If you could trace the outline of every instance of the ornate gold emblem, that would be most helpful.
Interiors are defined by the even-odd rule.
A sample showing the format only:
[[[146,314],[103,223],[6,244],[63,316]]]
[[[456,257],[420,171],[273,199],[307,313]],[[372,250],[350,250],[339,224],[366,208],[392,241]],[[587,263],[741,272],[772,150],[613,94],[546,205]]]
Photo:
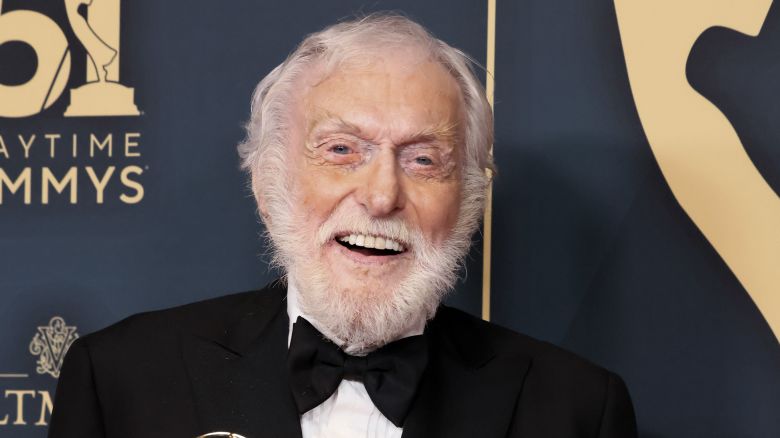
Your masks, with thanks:
[[[34,337],[29,345],[29,349],[32,354],[38,357],[36,370],[38,374],[49,374],[55,378],[59,377],[62,364],[67,351],[74,341],[79,337],[76,326],[68,326],[62,317],[56,316],[50,319],[49,326],[38,326],[38,332]]]

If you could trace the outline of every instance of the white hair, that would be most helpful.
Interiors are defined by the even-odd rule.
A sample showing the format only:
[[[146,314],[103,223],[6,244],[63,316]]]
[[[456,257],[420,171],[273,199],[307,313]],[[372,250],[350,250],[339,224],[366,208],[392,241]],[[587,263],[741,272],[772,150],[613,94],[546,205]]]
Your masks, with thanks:
[[[260,81],[253,94],[250,119],[246,126],[247,137],[238,147],[242,168],[254,175],[253,191],[261,190],[269,203],[274,203],[273,193],[266,193],[267,179],[279,177],[283,172],[291,105],[298,78],[317,61],[326,61],[326,72],[346,60],[377,53],[374,49],[385,50],[390,47],[409,46],[423,49],[434,60],[440,63],[455,79],[463,96],[466,124],[464,131],[466,194],[470,189],[480,192],[475,201],[482,200],[488,180],[486,169],[494,170],[493,160],[489,151],[493,141],[493,116],[483,88],[474,71],[475,62],[463,52],[436,38],[422,26],[403,16],[392,13],[375,13],[362,18],[338,23],[306,37],[298,47],[279,65]]]
[[[289,275],[296,269],[309,278],[311,292],[301,291],[301,308],[309,313],[316,313],[323,332],[348,350],[358,351],[384,344],[398,334],[415,311],[431,318],[444,294],[455,285],[458,265],[463,261],[482,216],[489,177],[485,171],[494,169],[490,148],[493,140],[493,116],[482,86],[474,72],[474,63],[467,55],[436,38],[420,25],[403,16],[387,13],[376,13],[363,18],[342,22],[310,35],[278,66],[262,79],[254,92],[246,139],[238,146],[243,168],[251,174],[252,189],[258,200],[262,200],[261,213],[273,257],[271,262]],[[326,296],[327,273],[300,262],[304,258],[311,259],[312,254],[301,255],[301,248],[310,243],[300,233],[305,220],[296,213],[293,185],[286,164],[292,113],[302,74],[321,66],[326,75],[350,61],[379,56],[394,48],[418,49],[430,59],[441,64],[454,78],[461,92],[465,119],[462,162],[462,197],[456,225],[442,246],[428,253],[416,253],[417,267],[393,298],[384,303],[356,303],[347,293]],[[326,228],[337,218],[331,218],[318,232],[328,234]],[[358,219],[367,228],[375,221]],[[362,320],[346,317],[356,313],[362,314]],[[338,222],[348,221],[348,215],[340,215]],[[365,305],[374,306],[373,310],[367,310]],[[431,247],[421,243],[418,248]]]

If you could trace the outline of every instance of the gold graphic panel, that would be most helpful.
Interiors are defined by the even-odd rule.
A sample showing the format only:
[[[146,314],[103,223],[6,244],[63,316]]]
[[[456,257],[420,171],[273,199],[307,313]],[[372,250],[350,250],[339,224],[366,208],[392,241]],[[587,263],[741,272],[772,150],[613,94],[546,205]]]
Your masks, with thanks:
[[[491,180],[488,184],[483,221],[483,257],[482,288],[482,318],[490,322],[491,286],[492,226],[492,206],[493,202],[492,175],[491,169],[486,169],[486,173]],[[496,20],[496,0],[487,0],[487,39],[486,62],[486,93],[490,106],[494,109],[495,69],[495,42]],[[491,145],[489,154],[493,155],[493,145]]]
[[[776,337],[780,337],[780,199],[759,172],[747,154],[734,128],[718,108],[693,89],[686,78],[686,64],[694,43],[704,31],[714,26],[724,26],[751,36],[757,37],[773,0],[614,0],[631,88],[640,119],[653,153],[676,199],[726,263],[749,294],[768,322]]]

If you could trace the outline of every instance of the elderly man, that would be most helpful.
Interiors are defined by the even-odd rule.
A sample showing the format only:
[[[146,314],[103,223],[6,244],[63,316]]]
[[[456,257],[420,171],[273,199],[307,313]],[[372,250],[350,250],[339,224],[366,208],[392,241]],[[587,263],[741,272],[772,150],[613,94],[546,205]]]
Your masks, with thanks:
[[[77,341],[68,354],[57,391],[49,437],[193,437],[219,431],[254,437],[635,437],[634,415],[626,388],[617,376],[552,346],[506,330],[439,304],[453,283],[481,216],[487,180],[485,169],[491,167],[492,114],[467,57],[404,17],[376,14],[361,20],[343,22],[308,37],[285,61],[260,82],[254,95],[247,139],[239,148],[277,264],[287,276],[261,290],[133,317]]]

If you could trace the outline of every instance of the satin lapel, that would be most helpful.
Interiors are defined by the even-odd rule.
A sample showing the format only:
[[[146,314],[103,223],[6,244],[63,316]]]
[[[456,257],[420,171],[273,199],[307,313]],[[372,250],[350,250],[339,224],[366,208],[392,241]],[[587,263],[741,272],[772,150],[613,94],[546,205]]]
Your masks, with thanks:
[[[486,339],[479,339],[474,333],[447,321],[439,321],[426,335],[431,336],[431,359],[417,396],[403,429],[403,438],[464,437],[505,437],[507,433],[514,414],[525,376],[530,366],[530,357],[521,354],[501,355],[493,352]]]
[[[271,289],[260,292],[248,302],[242,304],[234,316],[228,317],[234,320],[218,336],[205,336],[201,334],[191,334],[182,337],[182,349],[192,388],[201,434],[220,431],[237,433],[248,438],[275,437],[283,438],[301,437],[299,417],[289,389],[286,366],[288,321],[283,303],[284,291]]]

